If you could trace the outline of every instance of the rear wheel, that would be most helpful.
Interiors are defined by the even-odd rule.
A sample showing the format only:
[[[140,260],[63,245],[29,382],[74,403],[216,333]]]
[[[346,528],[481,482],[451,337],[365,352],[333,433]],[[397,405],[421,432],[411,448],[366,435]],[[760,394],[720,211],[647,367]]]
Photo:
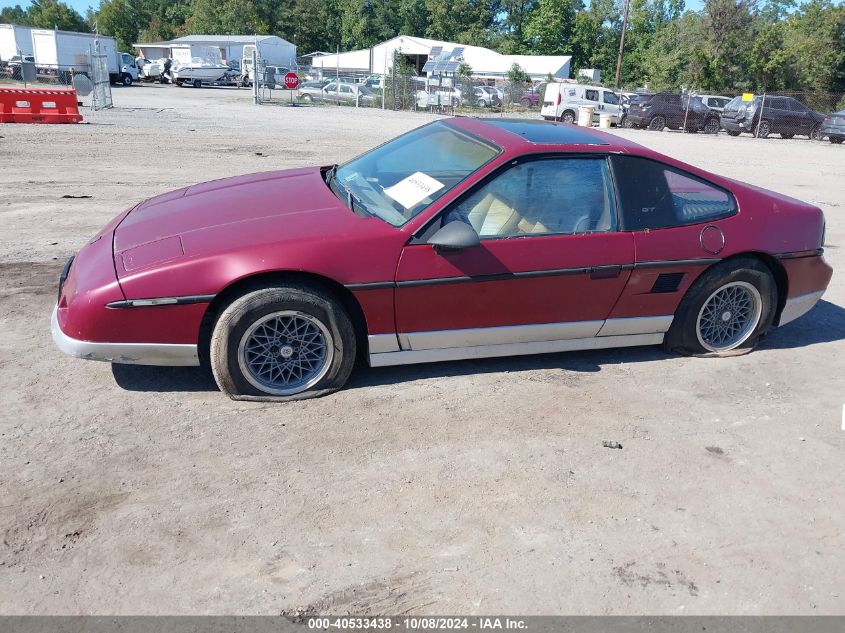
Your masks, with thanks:
[[[267,288],[251,292],[235,300],[223,311],[214,327],[209,353],[213,373],[220,389],[233,399],[272,400],[295,400],[325,395],[343,387],[354,366],[356,348],[355,333],[350,319],[342,305],[329,294],[319,289],[293,285],[287,287]]]
[[[202,81],[199,79],[194,79],[192,82],[192,86],[195,88],[201,88],[202,86]]]
[[[649,130],[658,131],[662,131],[666,126],[666,119],[661,115],[655,115],[649,120],[648,127]]]
[[[574,112],[570,110],[566,110],[561,114],[560,121],[569,124],[574,124],[576,119]]]
[[[760,337],[764,335],[772,324],[777,303],[777,288],[771,273],[763,263],[756,259],[743,257],[717,265],[706,272],[695,282],[679,306],[671,327],[665,338],[664,345],[669,350],[692,355],[723,356],[753,349]]]
[[[631,128],[631,124],[627,116],[628,115],[623,115],[618,123],[619,127],[626,128]]]
[[[712,117],[705,120],[704,131],[707,134],[718,134],[720,127],[719,118]]]
[[[821,131],[821,127],[820,125],[816,125],[813,129],[809,135],[810,140],[819,140],[819,142],[822,138]]]

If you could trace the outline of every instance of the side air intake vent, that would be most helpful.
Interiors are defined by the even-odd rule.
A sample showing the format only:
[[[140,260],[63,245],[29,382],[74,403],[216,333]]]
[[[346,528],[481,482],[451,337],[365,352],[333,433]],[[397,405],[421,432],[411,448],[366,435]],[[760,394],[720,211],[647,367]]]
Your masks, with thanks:
[[[651,293],[669,293],[676,292],[683,278],[685,273],[681,272],[675,273],[664,273],[659,275],[655,281],[651,289]]]

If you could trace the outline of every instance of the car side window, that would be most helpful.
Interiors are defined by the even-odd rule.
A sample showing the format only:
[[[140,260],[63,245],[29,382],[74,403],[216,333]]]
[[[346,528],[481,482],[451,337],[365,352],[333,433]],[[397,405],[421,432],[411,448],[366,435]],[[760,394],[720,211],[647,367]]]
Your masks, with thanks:
[[[588,233],[614,231],[616,226],[614,200],[607,159],[603,158],[558,158],[527,161],[513,166],[476,190],[447,212],[445,222],[459,220],[469,223],[482,238],[508,238],[531,235]]]
[[[599,100],[598,95],[598,91],[596,90],[585,90],[585,99],[591,101],[595,101],[597,102]]]
[[[604,91],[602,95],[604,104],[606,103],[614,105],[618,105],[619,101],[617,97],[614,93],[608,91]]]
[[[793,100],[789,100],[790,109],[793,111],[802,113],[807,111],[809,109],[805,105],[800,102],[796,100],[792,99]]]
[[[334,91],[336,86],[335,85],[334,83],[328,83],[324,88],[325,91],[329,92]]]
[[[721,219],[735,214],[737,210],[735,199],[729,192],[687,173],[649,159],[630,156],[612,156],[611,160],[619,197],[622,230],[635,231],[683,226]]]

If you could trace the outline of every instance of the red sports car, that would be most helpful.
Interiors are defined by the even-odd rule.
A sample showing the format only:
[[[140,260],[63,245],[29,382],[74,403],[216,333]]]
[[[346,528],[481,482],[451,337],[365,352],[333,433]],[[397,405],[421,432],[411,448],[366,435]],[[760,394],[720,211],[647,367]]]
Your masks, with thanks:
[[[197,365],[207,360],[222,391],[237,399],[291,399],[325,394],[342,387],[360,355],[373,366],[656,344],[687,354],[722,355],[750,347],[772,327],[794,320],[817,304],[833,273],[822,257],[824,216],[816,206],[711,174],[612,135],[564,124],[525,120],[454,118],[422,126],[344,164],[248,175],[196,185],[149,199],[120,214],[73,257],[64,269],[52,322],[54,340],[63,351],[79,358],[154,365]]]

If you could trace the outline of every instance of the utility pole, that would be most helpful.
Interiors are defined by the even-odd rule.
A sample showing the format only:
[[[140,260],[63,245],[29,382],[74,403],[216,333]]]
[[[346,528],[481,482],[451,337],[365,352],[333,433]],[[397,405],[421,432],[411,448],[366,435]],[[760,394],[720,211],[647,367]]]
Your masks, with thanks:
[[[630,0],[625,0],[622,27],[616,68],[615,81],[615,87],[618,91],[620,88],[621,68],[627,24]]]

